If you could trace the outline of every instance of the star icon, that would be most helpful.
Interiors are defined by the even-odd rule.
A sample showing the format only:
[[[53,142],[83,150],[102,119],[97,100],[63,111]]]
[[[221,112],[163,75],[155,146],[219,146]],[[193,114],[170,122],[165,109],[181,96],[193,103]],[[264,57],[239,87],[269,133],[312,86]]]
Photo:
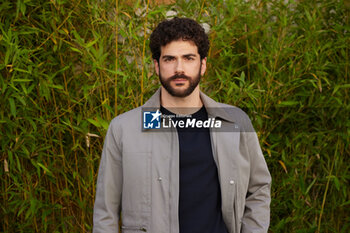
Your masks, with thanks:
[[[156,112],[151,114],[153,117],[151,121],[152,122],[160,116],[161,116],[161,113],[159,112],[159,108]]]

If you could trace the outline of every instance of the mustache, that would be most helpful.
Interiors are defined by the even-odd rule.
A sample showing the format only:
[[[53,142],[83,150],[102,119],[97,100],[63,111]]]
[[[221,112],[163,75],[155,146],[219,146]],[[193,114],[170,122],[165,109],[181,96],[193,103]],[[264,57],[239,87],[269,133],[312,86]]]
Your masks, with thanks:
[[[183,74],[176,74],[172,76],[168,79],[170,81],[178,79],[183,79],[190,80],[190,77],[187,76]]]

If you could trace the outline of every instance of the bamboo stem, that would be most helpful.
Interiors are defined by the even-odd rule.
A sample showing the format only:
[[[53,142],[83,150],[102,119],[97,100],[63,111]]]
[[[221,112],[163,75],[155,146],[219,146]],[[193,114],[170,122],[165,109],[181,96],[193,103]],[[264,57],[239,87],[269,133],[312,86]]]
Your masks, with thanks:
[[[246,43],[247,62],[247,77],[249,81],[250,79],[250,54],[249,41],[247,36],[245,41]],[[243,25],[245,26],[245,34],[249,33],[248,32],[247,24]]]
[[[199,17],[200,19],[203,11],[203,10],[205,2],[205,0],[203,0],[201,5],[200,14],[199,12]]]
[[[329,172],[328,177],[324,194],[321,208],[320,215],[319,214],[317,233],[320,233],[321,226],[321,222],[323,213],[326,200],[328,190],[330,181],[334,166],[337,156],[339,141],[338,139],[336,146],[334,156],[332,163],[331,168]]]
[[[116,59],[115,62],[115,75],[114,90],[115,94],[114,98],[115,102],[115,112],[114,116],[117,116],[118,114],[118,91],[117,87],[118,87],[117,83],[118,79],[118,73],[117,75],[118,69],[118,20],[119,8],[119,4],[118,0],[115,1],[116,7],[116,11],[115,28],[115,47],[116,45],[115,52]]]
[[[148,18],[148,13],[149,3],[150,1],[148,0],[147,3],[146,7],[146,11],[144,27],[144,38],[143,42],[142,57],[142,65],[141,82],[141,105],[143,105],[144,85],[144,80],[143,82],[144,72],[144,65],[145,51],[147,36],[146,37]]]

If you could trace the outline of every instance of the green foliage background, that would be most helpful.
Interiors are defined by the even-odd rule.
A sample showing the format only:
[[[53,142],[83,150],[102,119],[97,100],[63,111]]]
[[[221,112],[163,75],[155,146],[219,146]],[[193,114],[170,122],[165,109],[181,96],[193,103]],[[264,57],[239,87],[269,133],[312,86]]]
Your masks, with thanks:
[[[109,122],[114,116],[143,104],[159,86],[158,79],[154,73],[148,43],[151,30],[172,10],[180,16],[190,17],[210,26],[211,46],[208,71],[202,81],[202,90],[216,100],[241,107],[251,116],[273,178],[270,232],[350,232],[349,93],[349,61],[350,33],[349,18],[350,4],[348,0],[306,1],[224,0],[178,1],[174,5],[160,6],[139,0],[133,5],[107,0],[7,0],[0,2],[0,162],[1,188],[0,232],[91,232],[96,177],[105,133]]]

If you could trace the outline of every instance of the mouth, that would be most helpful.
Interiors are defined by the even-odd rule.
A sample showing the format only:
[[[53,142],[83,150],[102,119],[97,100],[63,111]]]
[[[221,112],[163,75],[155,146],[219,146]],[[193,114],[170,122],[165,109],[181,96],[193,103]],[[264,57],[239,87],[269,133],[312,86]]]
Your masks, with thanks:
[[[175,84],[176,86],[180,86],[184,85],[187,81],[187,79],[182,78],[178,78],[173,80],[172,80]]]

